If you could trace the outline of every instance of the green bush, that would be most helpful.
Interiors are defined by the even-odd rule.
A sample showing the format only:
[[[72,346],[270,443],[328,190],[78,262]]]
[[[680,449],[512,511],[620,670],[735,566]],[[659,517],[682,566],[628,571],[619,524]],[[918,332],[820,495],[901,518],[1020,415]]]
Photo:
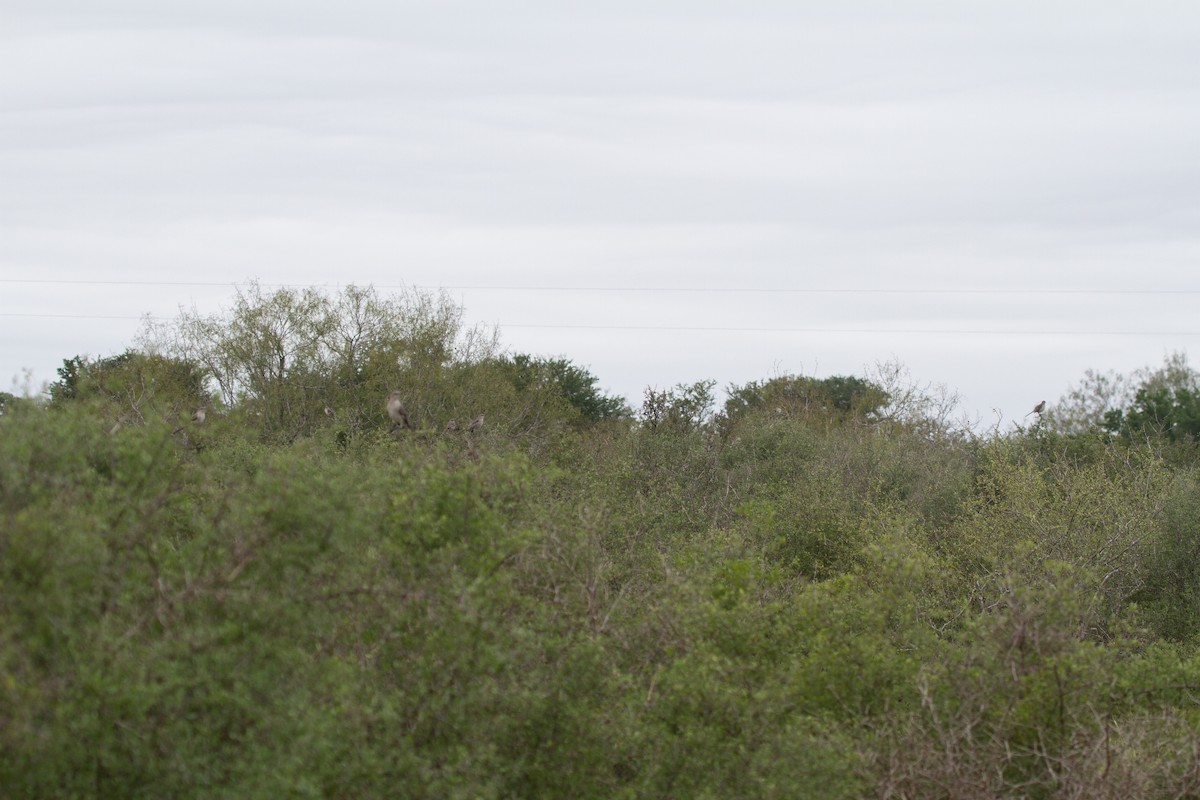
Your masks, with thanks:
[[[1004,435],[953,434],[943,419],[921,420],[918,404],[893,415],[867,381],[752,383],[718,416],[709,381],[650,391],[634,420],[567,361],[504,357],[460,327],[453,308],[428,297],[389,303],[358,289],[336,298],[250,293],[228,318],[187,321],[219,335],[195,354],[71,362],[53,401],[6,400],[0,420],[0,795],[7,797],[1023,797],[1196,797],[1200,682],[1196,473],[1179,445],[1038,426]],[[202,425],[183,420],[195,378],[215,381],[222,398]],[[418,429],[392,431],[380,401],[391,386],[403,387]],[[482,411],[488,422],[471,434],[442,427]],[[254,371],[283,351],[283,371]]]

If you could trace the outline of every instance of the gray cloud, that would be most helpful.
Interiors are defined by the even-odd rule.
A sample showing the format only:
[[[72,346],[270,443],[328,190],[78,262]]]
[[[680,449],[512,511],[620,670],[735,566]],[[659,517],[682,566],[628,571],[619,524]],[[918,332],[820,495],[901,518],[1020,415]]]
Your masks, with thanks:
[[[238,281],[446,285],[1008,289],[1193,288],[1199,240],[1200,8],[1169,3],[840,4],[621,2],[582,12],[561,4],[234,3],[221,1],[192,6],[151,2],[16,4],[0,26],[0,271],[11,278]],[[856,372],[877,358],[900,357],[920,376],[962,387],[973,410],[1021,411],[1030,399],[1052,398],[1087,367],[1131,369],[1195,340],[1185,336],[1089,337],[1079,331],[1194,331],[1187,295],[824,295],[748,293],[547,293],[456,290],[471,319],[507,323],[503,337],[516,349],[561,353],[590,364],[611,388],[636,396],[644,385],[710,377],[741,381],[783,371]],[[228,290],[153,286],[109,288],[4,284],[0,313],[170,315],[181,303],[216,308]],[[79,352],[112,352],[129,342],[135,322],[0,317],[0,377],[30,366],[45,379],[61,359]],[[667,325],[719,328],[1062,331],[1064,335],[670,332],[517,327],[581,322],[608,326]]]

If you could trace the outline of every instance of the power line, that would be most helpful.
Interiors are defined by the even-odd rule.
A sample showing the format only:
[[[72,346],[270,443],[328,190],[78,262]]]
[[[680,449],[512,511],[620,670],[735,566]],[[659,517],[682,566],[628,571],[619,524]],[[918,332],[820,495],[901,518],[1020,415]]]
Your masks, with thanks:
[[[1116,331],[1094,330],[1022,330],[915,328],[802,328],[756,327],[690,326],[603,325],[578,324],[520,324],[496,323],[501,329],[520,328],[619,330],[638,331],[721,332],[870,334],[948,334],[1038,336],[1056,335],[1079,336],[1200,336],[1200,331]]]
[[[715,326],[654,325],[564,324],[511,323],[495,322],[500,329],[596,330],[625,331],[752,333],[866,334],[910,335],[982,335],[1005,336],[1153,336],[1200,337],[1200,331],[1079,330],[1030,329],[1024,330],[927,328],[853,328],[797,327]],[[64,319],[118,320],[136,321],[148,319],[154,321],[167,321],[174,318],[149,315],[131,316],[113,315],[5,313],[0,311],[1,318]]]
[[[45,314],[0,312],[0,317],[13,318],[56,319],[80,319],[103,320],[137,320],[148,319],[158,321],[165,321],[173,318],[148,315],[129,316],[125,315],[102,315],[80,314]]]
[[[781,294],[860,294],[905,295],[921,294],[944,295],[1200,295],[1200,289],[1110,289],[1096,288],[1074,289],[1052,288],[928,288],[796,287],[682,287],[593,286],[530,285],[520,286],[484,285],[362,284],[379,289],[398,289],[505,292],[604,292],[612,293]],[[1,284],[99,286],[242,287],[256,285],[269,288],[341,288],[352,284],[347,282],[337,283],[257,283],[249,281],[231,281],[227,282],[63,279],[0,279]]]

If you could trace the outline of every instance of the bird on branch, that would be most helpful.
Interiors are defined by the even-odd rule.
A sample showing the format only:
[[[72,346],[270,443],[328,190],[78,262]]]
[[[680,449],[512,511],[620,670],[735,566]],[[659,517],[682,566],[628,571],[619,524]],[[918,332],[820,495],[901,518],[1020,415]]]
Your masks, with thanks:
[[[397,426],[402,426],[409,429],[413,428],[409,420],[408,414],[401,400],[401,393],[398,391],[394,391],[389,394],[386,404],[386,408],[388,415],[393,421],[393,431]]]

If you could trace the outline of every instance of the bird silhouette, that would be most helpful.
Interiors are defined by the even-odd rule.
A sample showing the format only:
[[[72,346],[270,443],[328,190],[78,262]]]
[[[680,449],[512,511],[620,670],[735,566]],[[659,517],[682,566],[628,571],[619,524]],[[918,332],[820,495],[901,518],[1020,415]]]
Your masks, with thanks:
[[[398,391],[394,391],[389,394],[386,403],[386,409],[389,416],[392,420],[394,424],[393,429],[397,426],[402,426],[406,428],[412,429],[407,412],[401,400],[401,393]]]
[[[1041,415],[1045,409],[1046,405],[1046,401],[1042,400],[1025,416],[1029,416],[1035,414]]]

